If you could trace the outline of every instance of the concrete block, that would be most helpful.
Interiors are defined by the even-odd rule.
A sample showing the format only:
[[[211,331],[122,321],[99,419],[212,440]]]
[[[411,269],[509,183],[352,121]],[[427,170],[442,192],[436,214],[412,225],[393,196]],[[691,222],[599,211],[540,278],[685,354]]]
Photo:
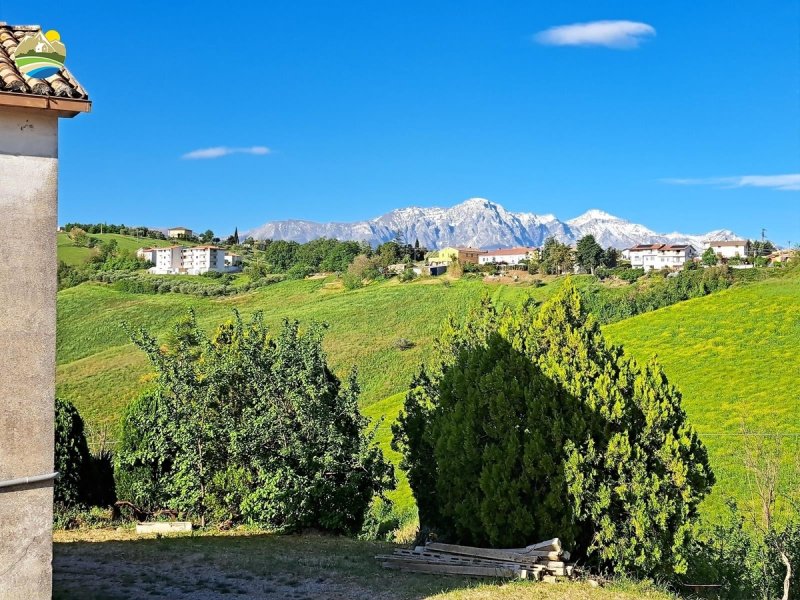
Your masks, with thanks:
[[[167,533],[188,532],[192,531],[192,522],[141,522],[136,524],[136,534],[153,534],[157,533],[162,534]]]

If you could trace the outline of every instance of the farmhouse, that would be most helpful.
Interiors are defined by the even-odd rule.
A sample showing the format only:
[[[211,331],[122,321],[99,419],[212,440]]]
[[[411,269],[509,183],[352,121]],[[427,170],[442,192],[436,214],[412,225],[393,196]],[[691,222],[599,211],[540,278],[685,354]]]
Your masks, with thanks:
[[[682,268],[685,263],[693,259],[698,254],[692,245],[680,244],[641,244],[628,249],[627,253],[630,259],[632,268],[641,268],[646,271],[653,270],[659,270],[664,268],[675,269]]]
[[[54,462],[54,424],[57,266],[56,239],[51,233],[57,228],[59,154],[58,143],[59,118],[70,118],[92,109],[87,93],[69,71],[60,71],[44,80],[29,77],[21,72],[12,58],[25,37],[41,35],[40,26],[12,26],[0,21],[0,207],[3,217],[0,221],[0,387],[0,466],[0,598],[51,598],[51,577]]]
[[[171,239],[189,239],[193,237],[193,233],[191,229],[188,229],[184,227],[176,227],[168,229],[168,237]]]
[[[459,263],[464,264],[468,263],[479,264],[479,257],[487,253],[487,251],[476,248],[468,247],[459,247],[457,250]]]
[[[750,254],[750,244],[749,240],[731,240],[729,241],[713,241],[708,243],[708,247],[713,249],[714,253],[723,258],[726,259],[738,257],[743,258]]]
[[[160,248],[142,248],[137,251],[137,255],[140,259],[150,261],[154,266],[148,270],[154,274],[181,274],[198,275],[209,271],[228,272],[238,270],[238,261],[232,257],[228,261],[224,249],[214,246],[199,246],[193,247],[171,246]]]
[[[510,265],[517,265],[526,260],[537,259],[539,250],[537,248],[521,247],[500,249],[488,251],[479,257],[479,265],[496,263]]]

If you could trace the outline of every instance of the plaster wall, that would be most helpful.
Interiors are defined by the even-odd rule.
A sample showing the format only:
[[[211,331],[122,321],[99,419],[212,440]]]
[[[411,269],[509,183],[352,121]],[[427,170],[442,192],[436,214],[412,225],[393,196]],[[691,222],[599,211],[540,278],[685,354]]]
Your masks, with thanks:
[[[57,149],[58,118],[44,111],[15,110],[0,107],[0,480],[47,474],[53,472],[53,442],[55,378],[57,181],[58,170]],[[0,488],[0,600],[51,598],[52,524],[52,481],[23,487]]]

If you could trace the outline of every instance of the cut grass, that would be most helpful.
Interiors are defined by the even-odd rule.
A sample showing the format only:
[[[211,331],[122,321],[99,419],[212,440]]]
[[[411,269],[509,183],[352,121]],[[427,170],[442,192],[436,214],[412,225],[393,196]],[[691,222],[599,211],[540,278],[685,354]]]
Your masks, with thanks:
[[[604,331],[610,340],[623,345],[624,349],[642,362],[655,354],[672,382],[682,392],[684,408],[708,449],[718,483],[706,509],[715,512],[721,507],[724,496],[743,497],[746,479],[742,459],[742,427],[758,433],[786,434],[784,448],[788,461],[797,450],[800,439],[800,398],[798,394],[797,375],[800,370],[800,277],[782,277],[726,290],[710,296],[695,299],[607,326]]]
[[[340,598],[393,600],[434,598],[438,600],[517,600],[526,599],[549,600],[626,600],[636,598],[667,600],[672,596],[641,586],[613,586],[595,589],[584,583],[549,584],[528,582],[513,583],[491,582],[384,570],[373,556],[391,552],[397,545],[318,535],[287,536],[239,531],[227,533],[197,533],[172,537],[140,539],[130,530],[95,530],[79,532],[55,532],[53,566],[54,598],[137,598],[149,595],[199,599],[216,598],[230,594],[242,597],[275,598]]]
[[[234,307],[246,318],[259,309],[268,324],[276,328],[287,317],[306,323],[316,320],[328,323],[325,345],[332,367],[344,378],[353,366],[358,368],[364,407],[405,389],[416,366],[428,358],[432,343],[448,313],[462,314],[486,292],[498,303],[516,303],[529,294],[539,299],[548,297],[561,282],[538,288],[523,286],[490,286],[476,280],[466,280],[445,284],[443,280],[402,284],[392,281],[372,285],[353,291],[345,291],[325,279],[281,282],[243,295],[214,299],[175,294],[145,295],[122,293],[101,284],[85,284],[59,292],[58,300],[58,393],[72,400],[93,426],[108,426],[116,423],[126,402],[141,389],[140,380],[150,371],[144,355],[129,342],[121,325],[123,321],[134,327],[142,326],[160,337],[168,332],[177,318],[194,308],[201,326],[208,330],[231,317]],[[407,350],[396,349],[395,341],[400,338],[410,339],[415,345]]]
[[[86,263],[96,250],[92,248],[74,246],[67,233],[59,232],[57,236],[57,254],[58,260],[74,266]],[[143,247],[164,247],[173,244],[175,240],[164,240],[145,238],[138,238],[134,236],[115,234],[88,234],[102,241],[117,240],[118,250],[127,250],[134,251]]]

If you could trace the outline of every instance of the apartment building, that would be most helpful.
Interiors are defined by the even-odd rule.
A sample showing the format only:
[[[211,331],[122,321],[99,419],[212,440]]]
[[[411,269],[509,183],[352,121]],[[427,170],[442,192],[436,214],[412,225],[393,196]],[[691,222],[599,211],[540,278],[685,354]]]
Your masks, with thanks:
[[[210,271],[228,272],[238,270],[238,266],[232,260],[230,265],[226,265],[226,255],[225,250],[216,246],[199,246],[193,247],[172,246],[161,248],[143,248],[137,251],[137,257],[152,262],[154,266],[148,270],[154,274],[181,274],[198,275]]]
[[[666,268],[673,269],[681,269],[686,262],[694,259],[698,254],[692,245],[680,244],[641,244],[626,250],[630,259],[632,268],[641,268],[646,271]]]

